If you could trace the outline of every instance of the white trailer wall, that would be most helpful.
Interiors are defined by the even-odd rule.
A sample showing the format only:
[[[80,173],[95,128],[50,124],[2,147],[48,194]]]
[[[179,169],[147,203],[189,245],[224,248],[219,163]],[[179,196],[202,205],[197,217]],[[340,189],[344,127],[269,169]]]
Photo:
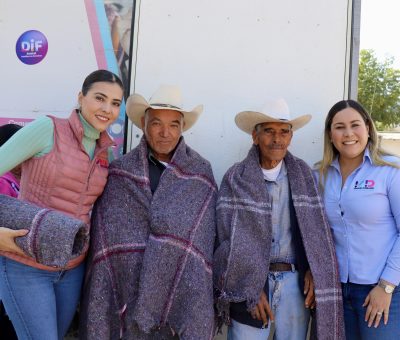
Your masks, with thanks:
[[[67,117],[77,105],[77,96],[85,76],[98,68],[108,69],[118,74],[119,66],[113,48],[111,36],[111,29],[108,20],[106,6],[110,6],[111,0],[42,0],[38,1],[26,0],[0,0],[0,37],[1,51],[0,78],[2,82],[0,86],[0,125],[8,123],[15,123],[23,125],[43,115],[51,114],[60,117]],[[19,59],[21,54],[25,57],[35,50],[27,50],[25,55],[19,51],[21,45],[29,43],[48,46],[47,55],[39,62],[35,64],[25,64]],[[122,147],[124,143],[124,127],[125,119],[123,107],[120,117],[110,127],[109,131],[119,147],[114,149],[116,156],[122,153]],[[129,12],[134,0],[116,0],[124,12]],[[48,45],[43,41],[25,34],[31,30],[38,31],[46,38]],[[40,55],[44,55],[42,47],[36,51]],[[21,44],[19,37],[24,37]],[[119,15],[119,22],[123,21]]]
[[[251,137],[240,131],[234,123],[234,117],[240,110],[260,108],[268,98],[285,97],[294,116],[310,113],[314,116],[310,124],[295,133],[290,150],[311,164],[320,159],[322,150],[323,121],[328,110],[337,101],[347,97],[348,89],[351,31],[351,0],[305,0],[301,1],[287,0],[249,0],[245,1],[223,0],[148,0],[136,2],[136,12],[133,68],[131,82],[131,92],[137,92],[148,98],[160,84],[178,84],[184,89],[185,105],[190,108],[202,102],[206,108],[196,125],[184,135],[188,143],[211,162],[218,183],[229,166],[245,156],[251,144]],[[132,126],[129,147],[137,145],[142,132]]]
[[[10,0],[0,0],[0,31],[1,53],[0,75],[1,79],[0,106],[0,119],[14,118],[18,123],[27,119],[34,119],[42,115],[51,113],[63,117],[68,116],[77,102],[77,96],[85,76],[97,68],[96,58],[92,43],[90,28],[87,22],[87,15],[84,1],[78,0],[63,1],[57,0],[43,0],[39,1],[23,0],[16,1]],[[47,55],[41,62],[35,65],[25,65],[16,57],[16,43],[19,36],[24,32],[29,30],[38,30],[46,36],[49,44]],[[2,123],[9,123],[5,119]]]

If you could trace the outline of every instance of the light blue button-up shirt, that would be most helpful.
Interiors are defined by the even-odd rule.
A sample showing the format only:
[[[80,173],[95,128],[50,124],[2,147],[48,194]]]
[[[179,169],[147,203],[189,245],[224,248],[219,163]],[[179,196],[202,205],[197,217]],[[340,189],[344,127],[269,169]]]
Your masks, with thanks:
[[[372,164],[368,149],[366,149],[362,163],[347,179],[343,186],[339,163],[337,158],[328,169],[324,192],[324,201],[330,225],[332,229],[335,242],[341,281],[362,284],[373,284],[378,282],[380,278],[388,281],[396,285],[400,284],[400,169],[389,166],[376,166]],[[388,156],[384,160],[399,163],[399,158]]]
[[[270,255],[270,263],[279,262],[290,263],[295,264],[296,257],[290,222],[289,191],[290,190],[289,185],[286,166],[283,161],[282,166],[276,181],[265,181],[272,208],[272,243]]]

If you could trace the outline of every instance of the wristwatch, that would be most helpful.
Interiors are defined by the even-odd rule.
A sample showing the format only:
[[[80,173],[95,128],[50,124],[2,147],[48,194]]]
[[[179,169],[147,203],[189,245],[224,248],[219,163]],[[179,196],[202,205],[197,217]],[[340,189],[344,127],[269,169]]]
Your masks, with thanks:
[[[378,286],[382,288],[387,294],[392,294],[394,290],[394,287],[391,285],[385,283],[380,280],[378,283]]]

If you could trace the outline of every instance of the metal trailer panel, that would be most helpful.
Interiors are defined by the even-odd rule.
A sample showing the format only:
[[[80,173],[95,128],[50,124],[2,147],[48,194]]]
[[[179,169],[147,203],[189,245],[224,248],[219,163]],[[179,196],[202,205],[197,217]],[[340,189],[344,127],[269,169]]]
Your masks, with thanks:
[[[176,84],[182,86],[186,106],[190,108],[200,103],[204,104],[205,110],[195,126],[184,135],[188,143],[211,162],[218,183],[229,166],[245,157],[251,144],[251,137],[240,131],[234,123],[234,116],[242,110],[259,109],[268,98],[283,97],[289,105],[291,112],[296,116],[309,113],[313,115],[312,121],[304,128],[295,132],[290,149],[294,154],[306,160],[310,165],[321,158],[324,119],[329,108],[337,101],[347,97],[349,92],[352,0],[307,0],[301,1],[283,0],[279,1],[263,0],[234,1],[230,0],[168,0],[136,1],[136,10],[131,83],[131,92],[137,92],[148,98],[160,84]],[[136,146],[142,133],[134,126],[130,128],[129,148]]]

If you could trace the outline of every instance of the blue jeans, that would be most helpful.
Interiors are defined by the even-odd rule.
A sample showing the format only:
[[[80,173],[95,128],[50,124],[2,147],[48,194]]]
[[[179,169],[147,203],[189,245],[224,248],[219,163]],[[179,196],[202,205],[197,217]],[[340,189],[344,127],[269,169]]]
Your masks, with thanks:
[[[304,307],[304,295],[299,286],[299,275],[297,271],[295,272],[271,272],[268,274],[269,286],[269,300],[270,306],[275,317],[275,328],[274,339],[279,340],[299,340],[306,339],[310,315],[309,310]],[[267,340],[271,329],[271,322],[266,329],[261,329],[240,323],[232,320],[232,324],[228,329],[228,340]]]
[[[6,311],[14,326],[19,340],[62,340],[68,329],[73,317],[79,301],[85,266],[83,263],[77,267],[70,270],[53,272],[37,269],[0,256],[0,292]]]
[[[366,340],[371,340],[375,339],[384,340],[400,340],[400,288],[396,287],[393,294],[389,311],[389,320],[387,325],[383,325],[383,316],[378,327],[374,329],[374,326],[368,327],[368,323],[365,320],[366,307],[362,307],[366,297],[371,290],[376,285],[364,285],[349,283],[342,283],[342,289],[344,309],[344,313],[346,337],[347,340],[357,340],[361,339]]]

